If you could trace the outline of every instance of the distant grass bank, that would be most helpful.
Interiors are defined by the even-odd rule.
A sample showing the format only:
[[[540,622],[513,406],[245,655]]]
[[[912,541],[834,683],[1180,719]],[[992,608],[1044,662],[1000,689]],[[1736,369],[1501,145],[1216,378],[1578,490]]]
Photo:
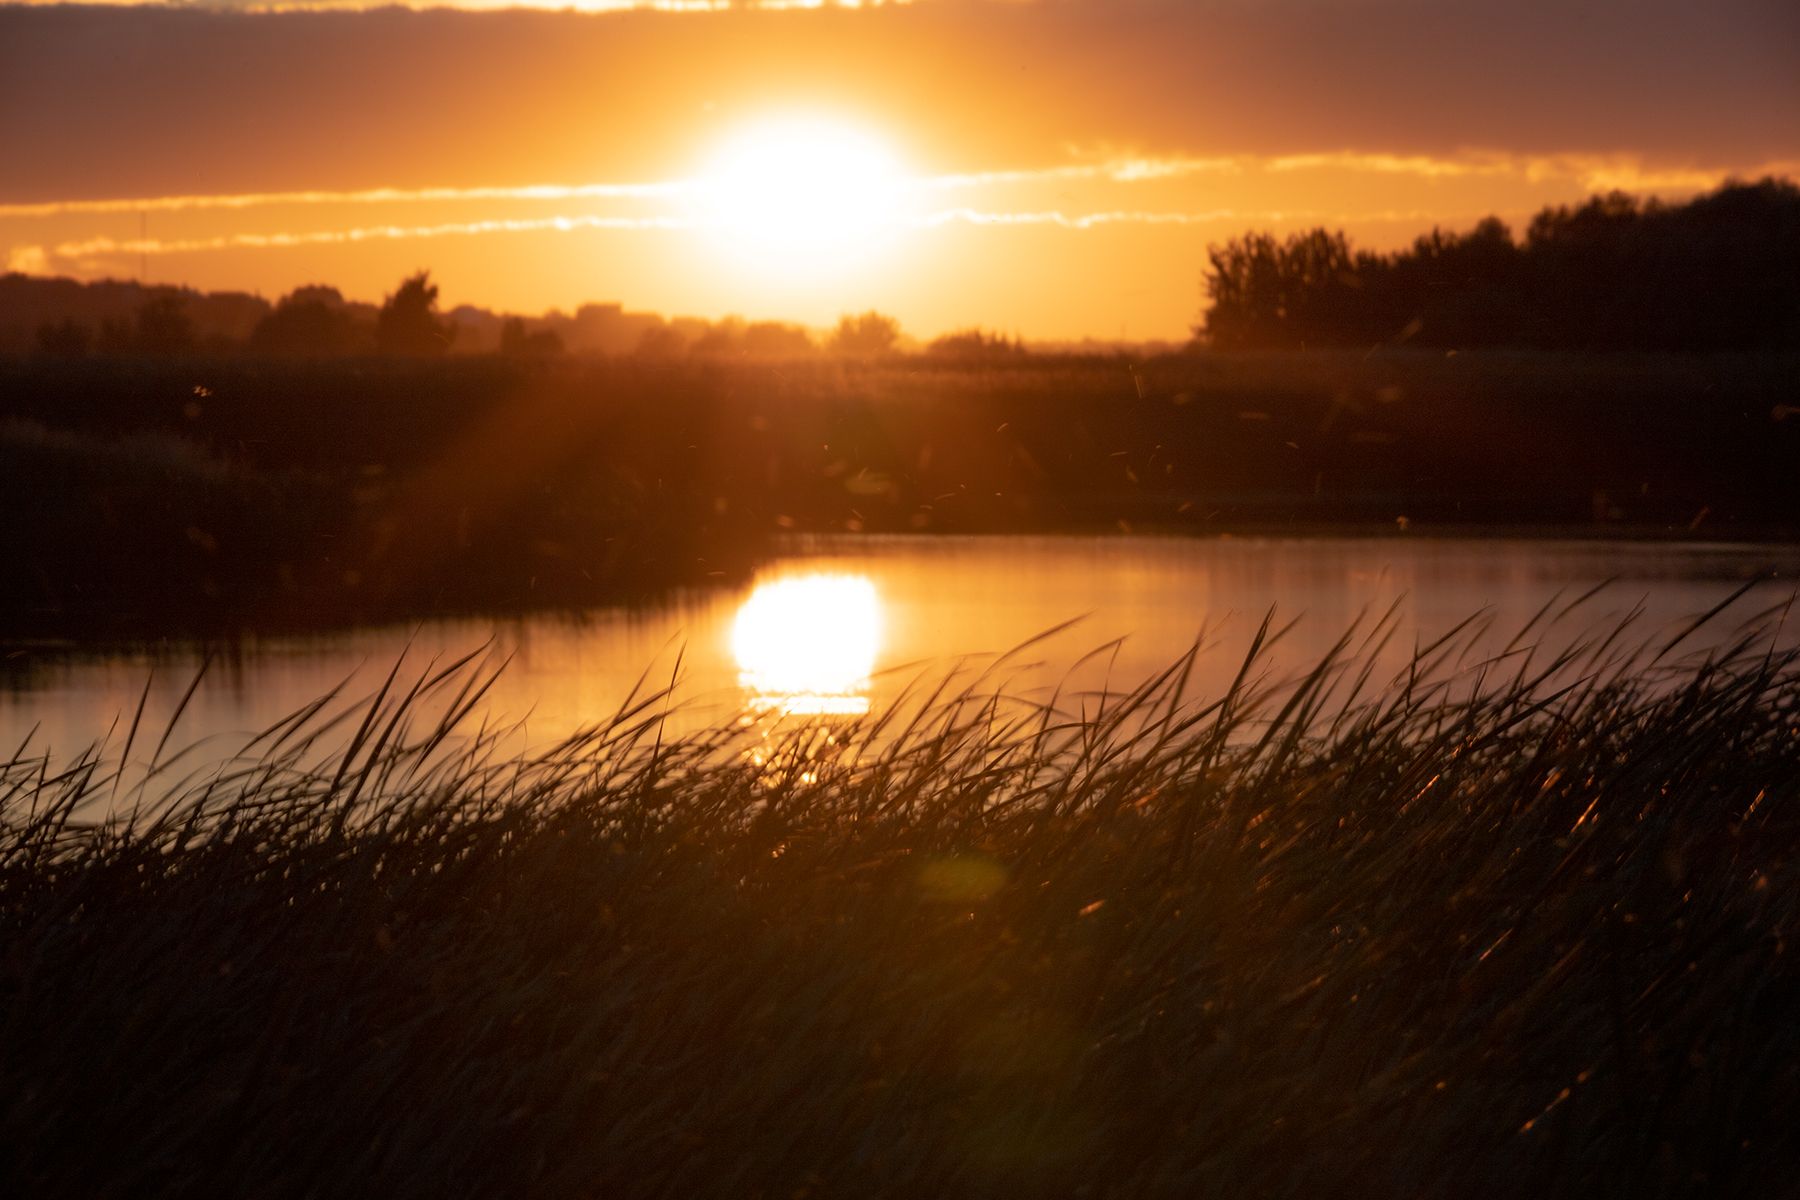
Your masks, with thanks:
[[[17,419],[0,423],[0,585],[0,638],[108,640],[315,630],[469,613],[502,614],[627,601],[679,587],[741,580],[764,548],[762,538],[699,517],[682,504],[661,506],[625,480],[573,467],[524,475],[475,451],[459,461],[414,466],[396,475],[381,467],[273,466],[211,450],[195,440],[163,432],[75,432]]]
[[[1161,532],[1184,534],[1439,531],[1756,539],[1800,539],[1800,356],[1582,355],[1488,351],[1463,355],[1386,348],[1378,351],[1199,354],[1152,359],[1009,356],[999,363],[903,357],[870,362],[604,359],[560,361],[205,358],[0,359],[0,634],[89,634],[331,625],[462,612],[590,605],[746,574],[784,533]]]
[[[971,691],[929,694],[871,722],[760,739],[755,725],[665,743],[654,694],[550,752],[512,759],[420,715],[479,693],[469,669],[408,677],[361,707],[328,696],[227,764],[175,753],[158,732],[121,726],[104,752],[46,765],[27,744],[0,773],[0,1191],[17,1196],[1090,1196],[1647,1197],[1783,1195],[1800,1167],[1800,809],[1800,662],[1749,638],[1704,664],[1657,666],[1602,630],[1565,662],[1512,654],[1477,664],[1452,637],[1393,680],[1363,678],[1355,641],[1293,690],[1242,683],[1226,697],[1183,697],[1184,663],[1129,697],[1032,706]]]

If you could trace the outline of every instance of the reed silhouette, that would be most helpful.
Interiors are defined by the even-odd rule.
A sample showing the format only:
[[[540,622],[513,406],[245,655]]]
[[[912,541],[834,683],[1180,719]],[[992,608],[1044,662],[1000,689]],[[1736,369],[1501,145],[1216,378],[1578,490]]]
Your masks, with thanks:
[[[1681,661],[1680,639],[1602,628],[1552,659],[1529,653],[1534,627],[1579,609],[1547,607],[1501,657],[1473,653],[1466,623],[1389,679],[1369,675],[1365,653],[1392,630],[1374,620],[1291,683],[1261,682],[1278,626],[1267,622],[1226,695],[1189,696],[1187,658],[1127,696],[1007,697],[1001,676],[922,681],[911,697],[860,722],[777,727],[730,721],[686,739],[662,736],[668,696],[644,690],[593,728],[533,754],[502,751],[505,729],[473,721],[492,668],[398,665],[373,697],[321,696],[222,763],[132,719],[88,750],[52,759],[29,740],[0,765],[0,1165],[0,1189],[17,1196],[617,1195],[1593,1197],[1782,1194],[1800,1161],[1800,978],[1790,946],[1800,882],[1797,662],[1749,630],[1705,662]]]

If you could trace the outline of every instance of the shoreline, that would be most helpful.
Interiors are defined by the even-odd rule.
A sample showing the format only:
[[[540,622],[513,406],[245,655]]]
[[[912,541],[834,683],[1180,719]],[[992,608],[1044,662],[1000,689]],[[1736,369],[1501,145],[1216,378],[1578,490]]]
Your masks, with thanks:
[[[1736,538],[1660,537],[1651,532],[1551,527],[1417,527],[1404,533],[1378,526],[1312,526],[1304,528],[1247,526],[1228,533],[1166,529],[1029,532],[787,532],[771,537],[764,554],[714,578],[686,579],[554,599],[537,604],[462,605],[343,615],[314,611],[309,619],[182,622],[149,617],[100,619],[81,625],[53,620],[19,621],[0,626],[0,658],[34,659],[127,652],[161,644],[180,649],[251,646],[261,641],[324,639],[458,622],[505,624],[546,620],[578,623],[596,614],[658,611],[679,603],[683,596],[708,597],[724,589],[744,589],[761,572],[782,562],[913,549],[954,551],[957,546],[1059,547],[1078,544],[1130,546],[1131,542],[1265,545],[1322,544],[1463,545],[1502,544],[1579,549],[1765,555],[1765,565],[1749,572],[1734,570],[1716,577],[1721,587],[1756,579],[1800,581],[1800,537]]]

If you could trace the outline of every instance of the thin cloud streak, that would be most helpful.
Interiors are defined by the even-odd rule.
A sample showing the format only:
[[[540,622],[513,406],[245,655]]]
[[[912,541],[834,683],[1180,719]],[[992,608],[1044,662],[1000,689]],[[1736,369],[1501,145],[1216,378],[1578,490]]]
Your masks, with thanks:
[[[1404,175],[1428,179],[1530,174],[1538,160],[1526,160],[1524,165],[1510,156],[1475,155],[1459,159],[1443,158],[1421,155],[1400,155],[1343,151],[1331,153],[1318,153],[1280,156],[1267,161],[1263,168],[1275,174],[1310,170],[1333,169],[1390,175]]]
[[[987,226],[1050,226],[1074,230],[1086,230],[1112,225],[1159,225],[1190,226],[1235,223],[1289,224],[1298,221],[1345,224],[1445,222],[1460,223],[1477,221],[1486,216],[1516,217],[1523,214],[1517,212],[1493,213],[1485,211],[1456,214],[1417,210],[1384,210],[1372,212],[1337,212],[1287,209],[1252,211],[1227,208],[1201,211],[1153,211],[1119,210],[1074,214],[1053,210],[1008,212],[967,209],[948,210],[907,221],[913,227],[930,229],[952,224]]]
[[[495,200],[532,201],[564,201],[578,199],[653,199],[678,195],[692,188],[690,184],[673,182],[647,183],[596,183],[573,185],[490,186],[486,187],[375,188],[350,191],[304,191],[82,200],[0,204],[0,219],[142,212],[161,213],[213,209],[238,210],[259,207],[331,205],[368,205]]]
[[[1239,174],[1253,166],[1256,160],[1245,157],[1134,156],[1059,166],[941,175],[917,181],[921,187],[934,190],[950,190],[1019,184],[1076,181],[1103,181],[1129,183],[1186,177],[1199,174]]]
[[[661,230],[694,228],[696,223],[678,218],[652,217],[611,217],[583,214],[534,219],[506,219],[419,226],[374,226],[340,230],[238,234],[192,239],[121,239],[102,237],[62,243],[46,251],[51,258],[66,260],[94,259],[111,255],[162,255],[209,252],[236,249],[284,248],[364,242],[543,231],[570,232],[578,230]],[[41,247],[16,247],[12,253],[34,257]]]
[[[1011,212],[978,210],[963,208],[943,211],[912,219],[906,223],[919,228],[937,228],[952,224],[964,224],[980,226],[1024,226],[1039,225],[1081,230],[1116,224],[1177,225],[1215,224],[1221,221],[1255,219],[1278,221],[1286,219],[1285,214],[1271,213],[1247,215],[1231,208],[1199,212],[1118,210],[1071,215],[1056,210]]]
[[[1139,155],[1052,166],[924,176],[910,181],[910,187],[929,192],[1078,181],[1110,182],[1125,185],[1206,175],[1293,174],[1310,171],[1340,171],[1434,180],[1475,177],[1508,178],[1534,183],[1565,179],[1587,191],[1683,192],[1713,189],[1732,176],[1800,175],[1800,161],[1768,162],[1740,171],[1714,168],[1650,167],[1631,156],[1521,156],[1489,151],[1446,157],[1340,151],[1268,157],[1244,155],[1212,157]],[[249,209],[259,207],[366,206],[488,201],[654,200],[682,198],[706,187],[702,180],[459,187],[381,188],[70,200],[0,204],[0,219],[29,219],[67,216]]]
[[[1800,159],[1767,162],[1742,170],[1691,167],[1649,168],[1636,156],[1574,155],[1524,156],[1498,152],[1474,152],[1453,158],[1344,151],[1281,156],[1261,161],[1261,169],[1276,174],[1335,169],[1360,173],[1408,176],[1425,180],[1468,177],[1509,178],[1535,183],[1566,179],[1588,191],[1679,192],[1711,190],[1732,177],[1790,176],[1800,172]]]
[[[516,233],[593,231],[668,231],[720,228],[727,223],[676,217],[616,217],[576,214],[543,218],[490,220],[418,226],[381,225],[338,230],[238,234],[186,239],[100,237],[64,242],[51,247],[32,245],[14,246],[9,252],[10,269],[38,273],[56,262],[92,262],[100,259],[204,253],[238,249],[279,249],[368,242]],[[1078,231],[1118,225],[1193,226],[1251,222],[1285,224],[1297,221],[1325,221],[1339,223],[1416,222],[1443,215],[1413,211],[1351,213],[1302,210],[1107,211],[1069,214],[1057,210],[995,211],[958,208],[898,220],[902,227],[927,230],[953,225],[1012,227],[1052,227]],[[1464,219],[1472,220],[1483,214],[1468,214]]]
[[[260,207],[331,205],[370,205],[497,200],[522,201],[563,201],[585,199],[661,199],[685,197],[705,188],[702,180],[669,180],[663,181],[403,189],[388,187],[343,191],[318,190],[214,195],[188,195],[0,204],[0,220],[143,212],[160,213],[204,210],[239,210]],[[1242,165],[1230,159],[1132,158],[1093,163],[924,177],[910,182],[920,190],[946,190],[1078,180],[1107,180],[1123,183],[1180,177],[1205,171],[1237,171]]]

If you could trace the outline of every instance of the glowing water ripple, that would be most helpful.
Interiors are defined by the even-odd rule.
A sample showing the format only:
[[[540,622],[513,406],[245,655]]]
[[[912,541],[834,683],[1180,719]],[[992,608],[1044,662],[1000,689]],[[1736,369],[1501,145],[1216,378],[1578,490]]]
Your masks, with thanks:
[[[737,612],[732,631],[732,647],[739,669],[739,681],[753,709],[797,715],[859,716],[870,711],[869,678],[882,644],[882,602],[873,581],[862,575],[818,573],[779,578],[758,584]]]

